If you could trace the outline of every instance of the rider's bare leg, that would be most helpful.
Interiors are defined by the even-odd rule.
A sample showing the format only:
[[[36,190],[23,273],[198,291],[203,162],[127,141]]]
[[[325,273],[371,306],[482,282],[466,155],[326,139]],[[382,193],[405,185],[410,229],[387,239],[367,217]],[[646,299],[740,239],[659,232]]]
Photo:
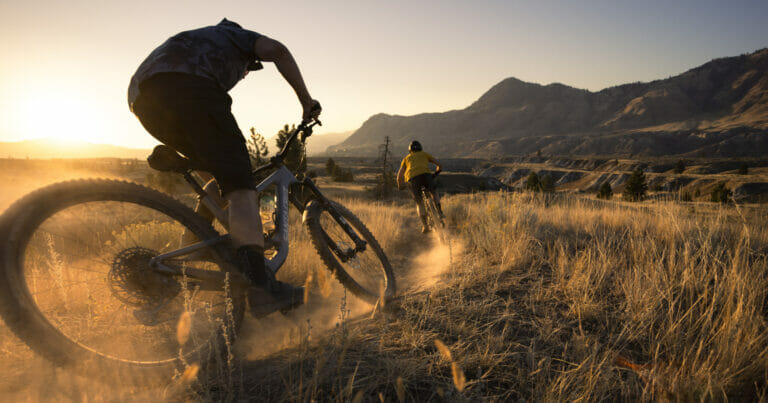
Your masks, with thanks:
[[[421,199],[416,202],[417,215],[418,214],[422,224],[422,231],[426,231],[428,228],[426,214],[426,210],[423,199]]]
[[[263,248],[264,244],[264,240],[261,221],[259,201],[258,193],[254,190],[250,189],[237,189],[227,194],[226,199],[229,203],[229,231],[235,248],[245,245],[256,245]]]
[[[302,303],[304,295],[303,287],[296,287],[275,280],[271,272],[265,267],[264,252],[264,239],[260,214],[259,195],[255,190],[247,189],[239,189],[229,192],[225,197],[229,202],[229,229],[232,240],[245,275],[254,287],[249,288],[248,300],[252,315],[259,317],[280,309],[290,308]]]
[[[241,262],[244,273],[254,286],[266,286],[269,280],[264,261],[264,235],[263,237],[258,193],[251,189],[237,189],[228,193],[225,197],[229,204],[229,232],[233,246]]]

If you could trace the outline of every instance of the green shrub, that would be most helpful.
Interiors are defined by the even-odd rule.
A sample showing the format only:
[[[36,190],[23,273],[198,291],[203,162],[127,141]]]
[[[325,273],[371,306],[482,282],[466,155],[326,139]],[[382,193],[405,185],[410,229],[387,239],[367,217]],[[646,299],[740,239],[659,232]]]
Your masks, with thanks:
[[[710,192],[710,199],[712,202],[716,202],[724,204],[728,202],[731,198],[733,194],[731,190],[726,187],[725,183],[720,183]]]
[[[327,161],[325,166],[327,175],[332,176],[333,176],[334,172],[336,168],[336,164],[334,160],[330,157]]]
[[[644,174],[641,168],[636,168],[626,183],[623,195],[626,200],[633,201],[642,201],[646,194],[648,188]]]
[[[605,180],[601,185],[598,190],[597,194],[597,198],[602,199],[608,200],[611,199],[612,195],[613,195],[612,188],[609,182]]]
[[[354,175],[351,169],[346,169],[341,167],[337,165],[332,177],[335,182],[354,182]]]
[[[674,169],[674,172],[678,174],[682,174],[684,171],[686,167],[685,162],[682,160],[678,160]]]
[[[538,191],[540,188],[540,181],[538,176],[535,172],[531,172],[527,178],[525,186],[526,191],[527,190],[534,191]]]
[[[747,164],[745,163],[739,167],[738,172],[739,175],[747,175],[749,169]]]
[[[554,192],[555,187],[553,178],[549,175],[545,175],[540,178],[540,190],[543,192]]]

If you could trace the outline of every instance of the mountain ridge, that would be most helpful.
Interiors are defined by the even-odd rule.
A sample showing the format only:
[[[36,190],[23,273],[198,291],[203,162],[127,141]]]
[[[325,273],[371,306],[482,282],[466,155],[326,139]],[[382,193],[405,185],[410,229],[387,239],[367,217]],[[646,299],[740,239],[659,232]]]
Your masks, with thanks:
[[[747,156],[768,151],[763,135],[768,129],[768,47],[749,54],[715,59],[672,77],[646,82],[637,82],[610,87],[594,92],[557,83],[544,85],[525,82],[514,77],[507,78],[494,85],[466,108],[444,112],[423,113],[411,116],[375,114],[341,144],[329,148],[329,154],[346,155],[374,155],[385,136],[390,136],[397,151],[403,150],[412,139],[418,139],[429,149],[440,155],[455,157],[494,157],[504,155],[521,155],[537,151],[559,153],[575,149],[582,155],[596,155],[595,147],[603,154],[632,155],[648,155]],[[673,147],[665,147],[671,140]],[[743,153],[738,146],[744,146]]]

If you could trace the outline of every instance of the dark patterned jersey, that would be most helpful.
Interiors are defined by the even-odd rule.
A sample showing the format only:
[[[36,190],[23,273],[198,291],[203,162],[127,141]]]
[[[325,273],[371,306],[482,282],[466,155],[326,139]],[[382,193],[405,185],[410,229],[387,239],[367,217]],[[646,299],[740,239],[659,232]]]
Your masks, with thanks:
[[[145,80],[155,74],[170,72],[185,73],[210,79],[219,85],[224,91],[228,91],[251,70],[261,69],[255,50],[255,41],[261,34],[244,29],[237,23],[224,19],[216,25],[183,32],[171,37],[153,51],[141,64],[131,79],[128,91],[128,102],[131,106],[140,94],[139,86]]]

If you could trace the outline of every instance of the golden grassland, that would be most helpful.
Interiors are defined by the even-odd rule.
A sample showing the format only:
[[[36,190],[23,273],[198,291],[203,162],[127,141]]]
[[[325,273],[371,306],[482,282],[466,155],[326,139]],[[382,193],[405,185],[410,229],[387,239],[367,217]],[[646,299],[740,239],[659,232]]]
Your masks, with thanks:
[[[601,400],[757,400],[766,398],[768,351],[766,319],[768,232],[764,209],[743,210],[702,205],[612,203],[569,197],[544,198],[527,194],[479,194],[448,197],[444,205],[457,243],[464,250],[443,263],[446,272],[427,294],[407,292],[384,313],[352,321],[308,344],[277,353],[261,361],[245,364],[244,371],[259,374],[244,380],[244,394],[283,401],[370,399],[401,400],[542,400],[546,401]]]
[[[721,206],[705,203],[599,201],[583,196],[492,192],[444,197],[451,242],[442,245],[435,236],[421,234],[410,204],[399,202],[375,202],[359,197],[362,192],[337,189],[333,195],[363,220],[377,237],[392,261],[398,280],[399,297],[384,307],[371,307],[346,293],[318,259],[296,214],[292,215],[291,254],[278,277],[296,284],[307,284],[313,292],[308,304],[286,315],[276,314],[260,320],[248,319],[235,345],[235,358],[226,371],[204,371],[192,366],[162,388],[149,390],[95,382],[52,367],[36,357],[4,327],[0,327],[0,353],[6,366],[0,379],[0,394],[14,400],[136,400],[151,399],[218,401],[250,399],[268,401],[511,401],[520,399],[545,401],[602,400],[768,400],[768,209],[764,206]]]

